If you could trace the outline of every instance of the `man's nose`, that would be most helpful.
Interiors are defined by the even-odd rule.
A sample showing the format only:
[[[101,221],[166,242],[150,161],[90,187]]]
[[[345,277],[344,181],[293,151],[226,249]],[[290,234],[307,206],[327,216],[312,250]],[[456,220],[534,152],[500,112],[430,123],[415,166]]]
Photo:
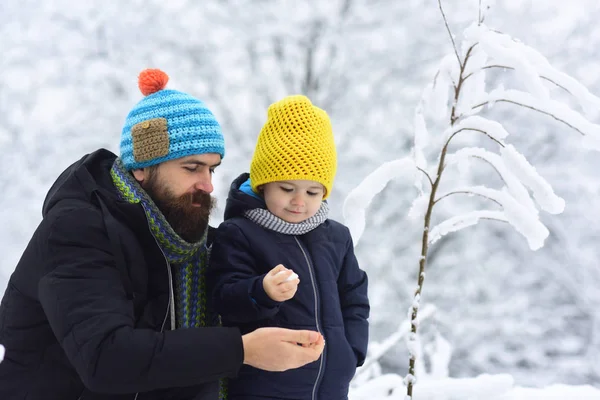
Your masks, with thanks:
[[[204,176],[196,182],[195,187],[197,190],[201,190],[209,194],[213,192],[214,188],[212,184],[212,178],[210,175],[207,177]]]

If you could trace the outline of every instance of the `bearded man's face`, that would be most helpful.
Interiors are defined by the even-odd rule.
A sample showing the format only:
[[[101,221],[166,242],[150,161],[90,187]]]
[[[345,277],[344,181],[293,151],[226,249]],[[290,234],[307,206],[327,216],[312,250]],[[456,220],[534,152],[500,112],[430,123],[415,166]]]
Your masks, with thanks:
[[[208,226],[210,214],[215,205],[215,201],[210,194],[213,190],[212,183],[212,174],[214,170],[220,163],[220,155],[210,153],[199,155],[191,156],[165,162],[157,166],[134,171],[134,175],[155,203],[175,232],[184,240],[190,243],[198,242],[205,233]]]

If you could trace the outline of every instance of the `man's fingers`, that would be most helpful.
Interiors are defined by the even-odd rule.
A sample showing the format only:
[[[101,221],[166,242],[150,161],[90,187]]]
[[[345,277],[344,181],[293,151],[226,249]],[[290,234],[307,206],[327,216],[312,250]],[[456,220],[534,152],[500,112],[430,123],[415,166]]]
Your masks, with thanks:
[[[322,352],[325,346],[325,341],[323,336],[321,335],[319,335],[319,337],[317,341],[312,343],[312,344],[316,350],[320,353]]]
[[[316,342],[323,341],[323,337],[319,332],[307,330],[298,330],[286,329],[282,328],[280,331],[281,340],[294,343],[305,344],[311,344]]]
[[[260,328],[242,336],[244,348],[244,363],[268,371],[284,371],[289,369],[298,368],[311,362],[318,360],[322,353],[325,345],[323,336],[319,333],[315,331],[305,330],[296,330],[281,328]]]
[[[299,353],[300,361],[304,364],[312,362],[317,360],[321,355],[323,351],[324,347],[324,341],[319,344],[315,343],[306,345],[304,344],[301,346],[297,346]]]

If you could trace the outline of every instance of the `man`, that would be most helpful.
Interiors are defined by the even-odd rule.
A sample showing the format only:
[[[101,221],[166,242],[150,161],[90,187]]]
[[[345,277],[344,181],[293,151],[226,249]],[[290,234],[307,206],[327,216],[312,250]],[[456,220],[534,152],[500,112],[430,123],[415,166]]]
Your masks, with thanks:
[[[217,399],[222,386],[219,379],[235,376],[243,363],[268,371],[280,371],[301,366],[318,359],[324,347],[323,337],[318,332],[263,328],[242,336],[237,328],[216,327],[210,311],[204,274],[208,259],[212,230],[208,223],[212,202],[212,174],[224,155],[224,142],[220,127],[213,115],[202,102],[187,94],[165,88],[168,77],[161,70],[146,70],[139,75],[139,86],[145,97],[128,113],[122,133],[119,158],[103,148],[84,157],[62,173],[47,195],[43,208],[43,218],[10,279],[0,307],[0,341],[6,348],[5,360],[0,364],[0,399],[88,400],[95,399]]]

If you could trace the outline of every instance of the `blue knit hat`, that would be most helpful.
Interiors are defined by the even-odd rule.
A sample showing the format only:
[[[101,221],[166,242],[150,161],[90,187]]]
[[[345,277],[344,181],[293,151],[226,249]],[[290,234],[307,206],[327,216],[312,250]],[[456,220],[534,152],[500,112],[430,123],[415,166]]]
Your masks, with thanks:
[[[174,90],[164,89],[169,78],[162,70],[148,69],[141,72],[139,76],[139,88],[145,96],[128,114],[122,132],[120,146],[120,157],[128,170],[142,168],[161,163],[165,161],[192,155],[208,153],[217,153],[223,158],[225,153],[224,144],[224,138],[219,124],[212,113],[203,102],[185,93]]]

